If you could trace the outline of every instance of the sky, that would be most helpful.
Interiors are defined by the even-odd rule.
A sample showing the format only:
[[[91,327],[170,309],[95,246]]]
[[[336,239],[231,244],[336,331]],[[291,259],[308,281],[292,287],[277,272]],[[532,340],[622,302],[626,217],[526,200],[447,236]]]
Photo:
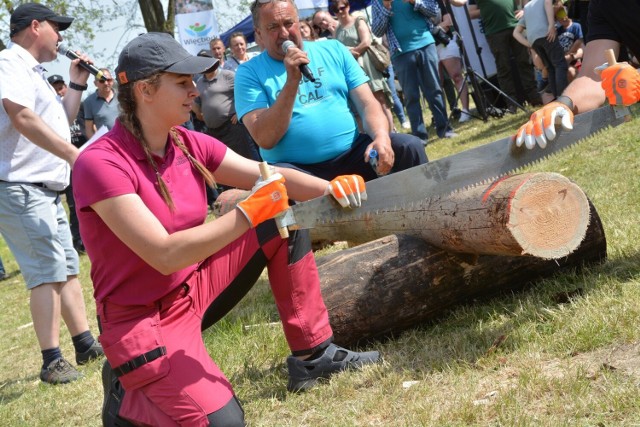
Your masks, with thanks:
[[[109,68],[113,74],[119,53],[125,45],[139,34],[145,32],[143,20],[137,1],[132,2],[131,14],[127,17],[122,17],[109,24],[112,30],[104,31],[97,35],[94,41],[94,50],[85,52],[94,60],[94,65],[99,68],[104,67]],[[57,60],[49,63],[43,64],[47,71],[47,75],[59,74],[68,82],[70,59],[63,56],[59,55]],[[235,16],[228,11],[224,21],[219,22],[221,30],[225,31],[246,17],[239,13]],[[89,90],[85,92],[85,96],[93,91],[93,81],[91,77],[89,80]],[[76,50],[74,46],[68,45],[64,39],[64,30],[61,34],[63,38],[62,44],[65,44],[70,50]],[[100,52],[100,57],[96,57],[96,52]]]
[[[110,30],[103,30],[94,38],[93,49],[88,49],[86,53],[94,60],[94,65],[99,68],[104,67],[108,68],[114,73],[119,53],[125,45],[139,34],[146,31],[137,1],[128,0],[127,4],[131,5],[130,13],[125,16],[117,18],[105,25]],[[234,0],[221,1],[213,0],[214,9],[221,8],[219,13],[216,13],[220,32],[227,31],[246,17],[248,13],[242,13],[236,8],[226,6],[234,3]],[[68,82],[70,59],[59,55],[57,60],[43,64],[47,71],[47,75],[59,74]],[[314,9],[321,8],[326,9],[327,0],[296,0],[302,17],[313,13]],[[64,40],[65,32],[61,32],[63,39],[62,43],[71,51],[80,48],[69,44]],[[89,77],[89,89],[83,94],[86,96],[94,91],[93,79]],[[163,7],[167,8],[167,2],[163,0]]]

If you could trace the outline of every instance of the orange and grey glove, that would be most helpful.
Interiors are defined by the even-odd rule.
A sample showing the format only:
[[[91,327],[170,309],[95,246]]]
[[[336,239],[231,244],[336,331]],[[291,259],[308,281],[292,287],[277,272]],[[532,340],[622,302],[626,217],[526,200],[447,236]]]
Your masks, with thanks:
[[[601,85],[611,105],[630,106],[640,101],[640,74],[636,69],[627,63],[621,63],[610,66],[604,64],[597,68],[601,69],[601,76],[602,80]]]
[[[246,199],[238,203],[237,207],[246,217],[252,228],[256,227],[257,225],[282,213],[289,208],[287,191],[284,184],[285,178],[279,173],[275,173],[265,180],[261,180],[257,182]]]
[[[527,123],[520,127],[515,137],[516,144],[519,148],[524,143],[528,149],[533,149],[537,143],[541,148],[545,148],[547,144],[547,140],[552,141],[556,136],[556,132],[555,125],[560,124],[564,130],[569,130],[573,129],[573,125],[574,115],[572,109],[572,103],[569,98],[562,96],[555,101],[548,104],[533,113]]]
[[[363,200],[367,200],[366,186],[364,180],[361,176],[353,174],[355,175],[342,175],[331,180],[325,194],[331,194],[338,202],[343,207],[357,207],[361,206]]]

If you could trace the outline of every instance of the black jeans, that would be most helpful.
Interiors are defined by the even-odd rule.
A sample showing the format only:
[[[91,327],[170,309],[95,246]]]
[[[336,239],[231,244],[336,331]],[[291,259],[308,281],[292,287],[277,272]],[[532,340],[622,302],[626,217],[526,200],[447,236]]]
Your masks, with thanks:
[[[550,43],[545,37],[534,40],[533,47],[547,69],[549,83],[552,94],[556,97],[560,96],[564,90],[568,85],[568,66],[564,56],[564,51],[557,39]]]
[[[337,157],[326,161],[312,164],[288,163],[276,163],[277,166],[296,169],[327,180],[331,180],[340,175],[357,174],[367,181],[377,178],[377,174],[371,166],[364,161],[364,153],[368,145],[373,140],[366,134],[360,134],[353,143],[351,149]],[[421,139],[413,135],[398,133],[390,133],[392,147],[395,157],[395,161],[391,173],[407,169],[411,167],[426,163],[428,160]]]
[[[542,105],[542,100],[536,89],[536,84],[533,65],[530,61],[528,49],[513,38],[513,29],[508,29],[498,33],[487,35],[486,38],[495,59],[497,70],[497,75],[500,89],[513,99],[518,99],[515,81],[516,76],[519,76],[524,92],[523,96],[533,105]],[[515,70],[511,66],[511,57],[513,56],[515,63]]]

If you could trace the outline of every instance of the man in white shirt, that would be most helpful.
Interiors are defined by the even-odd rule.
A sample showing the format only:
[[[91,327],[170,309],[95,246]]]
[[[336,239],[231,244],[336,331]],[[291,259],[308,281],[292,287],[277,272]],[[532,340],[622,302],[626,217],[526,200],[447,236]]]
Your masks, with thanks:
[[[69,125],[77,115],[82,91],[86,89],[89,73],[78,66],[79,60],[74,60],[71,65],[69,90],[64,98],[59,97],[47,80],[41,63],[52,61],[57,58],[57,45],[62,39],[60,32],[69,27],[74,18],[60,16],[45,6],[37,3],[25,3],[16,8],[10,19],[10,42],[7,49],[0,52],[0,95],[2,106],[0,110],[0,231],[18,262],[30,294],[30,305],[34,328],[42,352],[43,362],[40,377],[42,381],[54,384],[70,382],[79,378],[80,374],[62,355],[59,346],[59,326],[61,317],[65,322],[74,343],[77,365],[103,354],[102,348],[89,331],[81,285],[77,277],[79,270],[78,253],[73,249],[69,227],[60,194],[69,183],[70,169],[78,155],[78,149],[71,144]],[[82,60],[89,60],[85,55],[81,55]]]

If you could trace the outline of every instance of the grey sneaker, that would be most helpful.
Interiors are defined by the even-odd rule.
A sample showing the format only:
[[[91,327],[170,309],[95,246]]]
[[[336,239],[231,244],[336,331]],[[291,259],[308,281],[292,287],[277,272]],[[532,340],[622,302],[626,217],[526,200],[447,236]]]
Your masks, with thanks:
[[[90,348],[86,351],[81,353],[76,352],[76,363],[79,365],[83,365],[87,363],[91,360],[95,359],[104,355],[103,349],[100,343],[95,339],[94,342]]]
[[[349,369],[358,369],[366,365],[378,363],[380,356],[378,351],[362,352],[355,352],[345,349],[334,344],[330,344],[325,350],[321,357],[311,360],[300,360],[294,356],[287,357],[287,363],[289,378],[287,388],[290,392],[295,392],[304,391],[312,387],[320,379],[324,379],[329,378],[332,374]]]
[[[458,136],[459,135],[452,130],[447,130],[441,138],[449,139],[450,138],[454,138]]]
[[[77,380],[82,375],[67,361],[61,357],[50,363],[47,367],[42,369],[40,375],[40,379],[44,382],[52,384],[62,384],[71,382]]]

